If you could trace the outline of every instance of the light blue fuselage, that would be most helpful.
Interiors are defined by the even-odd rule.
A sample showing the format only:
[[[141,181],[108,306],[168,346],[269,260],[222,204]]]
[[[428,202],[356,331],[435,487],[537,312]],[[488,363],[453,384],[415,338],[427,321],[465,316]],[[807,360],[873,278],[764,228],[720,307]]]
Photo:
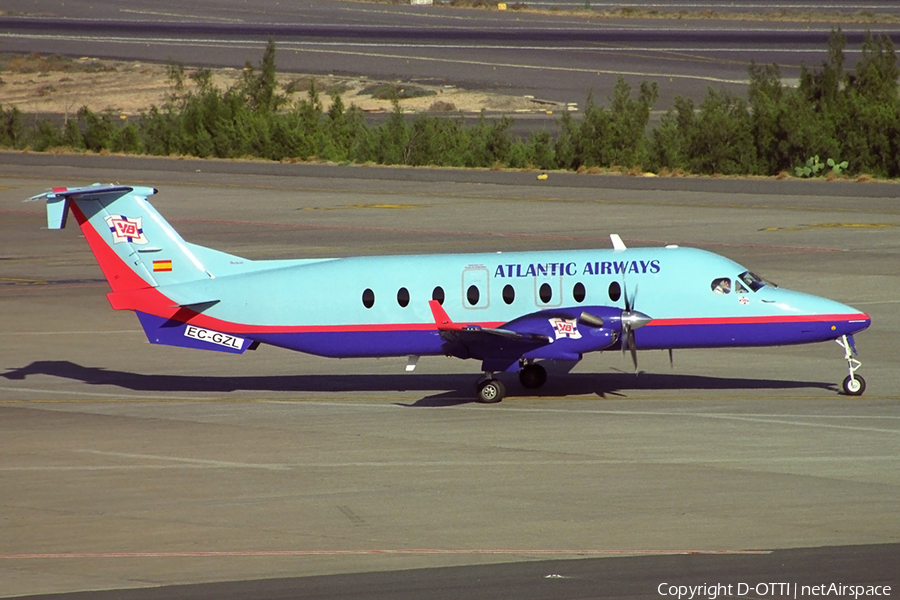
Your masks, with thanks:
[[[443,309],[456,323],[499,326],[525,314],[562,308],[623,307],[625,292],[634,296],[634,307],[654,320],[635,333],[639,349],[793,344],[834,339],[865,327],[866,323],[845,317],[860,314],[855,309],[827,299],[765,285],[755,291],[743,284],[745,292],[716,293],[710,286],[715,279],[728,278],[734,287],[746,269],[726,258],[698,249],[669,247],[656,248],[415,256],[360,257],[304,262],[282,261],[284,266],[187,284],[192,294],[222,299],[205,313],[224,322],[245,324],[252,339],[301,351],[335,357],[443,354],[443,340],[436,330],[428,304],[437,287],[444,292]],[[363,302],[364,291],[370,290],[375,301],[368,309]],[[515,295],[511,302],[504,301],[504,288],[510,285]],[[619,294],[610,294],[610,285],[618,284]],[[583,297],[574,293],[577,285],[583,286]]]
[[[444,354],[482,360],[483,371],[505,371],[534,358],[578,360],[584,353],[628,346],[636,349],[782,345],[834,340],[867,328],[870,317],[844,304],[772,286],[727,258],[702,250],[674,247],[626,249],[616,235],[613,249],[366,257],[306,260],[253,261],[186,242],[147,201],[156,189],[112,184],[70,189],[59,188],[34,197],[47,199],[48,228],[64,228],[68,211],[72,210],[113,291],[108,296],[113,308],[136,311],[151,343],[242,353],[260,342],[324,356],[348,357]]]

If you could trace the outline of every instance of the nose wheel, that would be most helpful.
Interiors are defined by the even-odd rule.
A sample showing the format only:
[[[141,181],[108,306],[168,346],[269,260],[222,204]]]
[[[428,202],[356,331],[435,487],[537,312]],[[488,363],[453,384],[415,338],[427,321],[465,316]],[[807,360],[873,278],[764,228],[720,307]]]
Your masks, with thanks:
[[[845,394],[853,396],[859,396],[863,394],[866,388],[866,381],[860,376],[849,375],[842,381],[842,388]]]
[[[861,365],[861,362],[855,358],[856,352],[854,347],[852,338],[845,335],[835,341],[844,349],[844,357],[847,362],[849,374],[844,379],[841,386],[844,393],[850,396],[859,396],[863,394],[866,388],[866,383],[863,377],[855,374]]]

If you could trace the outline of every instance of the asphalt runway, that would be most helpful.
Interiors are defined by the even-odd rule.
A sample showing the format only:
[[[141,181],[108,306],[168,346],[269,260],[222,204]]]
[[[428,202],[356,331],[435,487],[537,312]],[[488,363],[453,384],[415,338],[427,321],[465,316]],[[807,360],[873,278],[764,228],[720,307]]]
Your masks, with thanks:
[[[759,180],[641,178],[553,173],[543,182],[532,172],[465,171],[18,154],[0,154],[0,403],[0,597],[63,593],[73,597],[129,598],[639,598],[660,597],[659,586],[747,583],[895,585],[900,551],[900,371],[898,367],[900,187],[894,184]],[[873,326],[856,337],[869,390],[859,399],[837,393],[846,368],[837,345],[676,352],[673,368],[664,352],[641,352],[638,378],[620,352],[591,355],[575,367],[561,364],[538,393],[507,379],[508,397],[493,407],[471,402],[478,363],[425,357],[413,374],[404,373],[405,359],[327,360],[268,347],[239,356],[149,345],[132,314],[109,309],[106,284],[76,226],[48,232],[42,206],[21,201],[49,188],[97,181],[155,185],[160,191],[151,201],[187,240],[251,258],[609,247],[608,233],[619,233],[630,246],[676,243],[718,251],[787,288],[830,297],[870,313]],[[740,596],[736,587],[729,597],[789,597],[764,588]]]
[[[398,80],[492,91],[584,106],[590,92],[597,103],[606,103],[618,78],[623,76],[635,90],[643,80],[659,83],[658,112],[673,108],[676,95],[702,101],[709,86],[745,96],[750,64],[778,64],[787,83],[798,80],[802,63],[813,69],[826,62],[829,31],[839,26],[848,38],[845,67],[850,69],[861,55],[860,43],[866,31],[887,36],[900,43],[900,31],[896,25],[850,23],[841,18],[844,13],[896,14],[900,7],[884,2],[795,2],[782,10],[816,12],[822,19],[815,22],[741,21],[729,19],[730,11],[776,11],[772,4],[721,2],[662,2],[654,7],[667,12],[711,10],[724,17],[713,19],[591,19],[573,15],[332,1],[294,2],[263,0],[252,3],[220,0],[186,5],[178,1],[97,3],[5,0],[6,15],[0,15],[0,46],[4,52],[33,52],[157,62],[177,61],[190,66],[242,68],[247,62],[258,65],[269,37],[277,42],[277,65],[281,72],[365,76],[379,80]]]

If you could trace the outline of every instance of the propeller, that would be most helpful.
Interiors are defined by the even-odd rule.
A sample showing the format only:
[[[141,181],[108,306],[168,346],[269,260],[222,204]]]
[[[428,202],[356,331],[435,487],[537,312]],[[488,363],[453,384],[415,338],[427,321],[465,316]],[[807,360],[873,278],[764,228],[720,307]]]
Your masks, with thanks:
[[[638,371],[637,350],[636,346],[634,330],[644,326],[652,320],[652,317],[634,309],[634,306],[637,294],[637,287],[635,287],[634,292],[630,297],[628,294],[627,283],[623,278],[623,292],[625,307],[621,315],[621,322],[623,339],[622,346],[623,356],[627,348],[630,351],[636,375]]]

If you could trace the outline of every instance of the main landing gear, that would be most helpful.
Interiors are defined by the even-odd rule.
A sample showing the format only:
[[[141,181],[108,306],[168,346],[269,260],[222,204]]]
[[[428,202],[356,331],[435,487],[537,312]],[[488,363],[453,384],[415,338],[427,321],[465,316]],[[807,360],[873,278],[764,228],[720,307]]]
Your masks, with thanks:
[[[842,390],[847,395],[854,396],[858,396],[862,395],[866,388],[866,383],[863,377],[855,375],[862,363],[854,357],[856,353],[853,344],[852,339],[845,335],[834,341],[844,349],[844,357],[848,364],[849,375],[842,381]]]
[[[505,395],[506,391],[503,383],[497,379],[493,378],[493,373],[489,372],[485,372],[484,376],[476,382],[476,389],[478,401],[484,403],[497,403],[501,401]]]
[[[545,384],[547,379],[547,373],[545,369],[542,365],[531,362],[522,363],[519,373],[519,380],[522,386],[529,389],[535,389],[539,388]]]
[[[498,403],[504,398],[506,391],[504,384],[494,377],[493,372],[486,371],[483,376],[476,383],[477,401],[484,403]],[[519,373],[519,379],[522,386],[529,389],[535,389],[543,386],[547,379],[547,372],[543,366],[530,362],[522,361]]]

